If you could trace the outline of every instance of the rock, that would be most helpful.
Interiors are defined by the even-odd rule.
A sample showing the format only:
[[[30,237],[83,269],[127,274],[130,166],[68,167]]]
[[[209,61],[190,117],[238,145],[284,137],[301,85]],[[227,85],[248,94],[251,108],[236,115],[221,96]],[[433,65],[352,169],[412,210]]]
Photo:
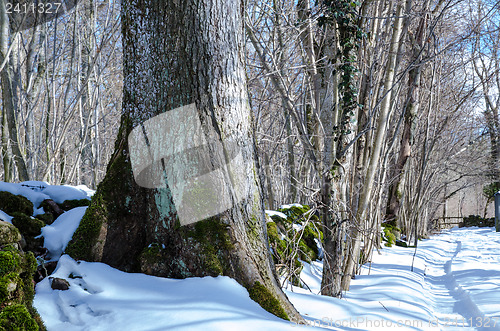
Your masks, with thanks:
[[[34,295],[34,285],[33,278],[37,265],[37,261],[31,252],[24,252],[20,250],[18,243],[11,243],[0,246],[0,330],[45,330],[43,323],[36,311],[32,306],[32,302]],[[11,227],[15,229],[15,240],[19,240],[19,233],[15,227],[9,224],[7,226],[0,221],[0,229],[9,230]]]
[[[0,245],[3,245],[15,243],[21,241],[21,236],[17,228],[13,225],[9,223],[2,221],[0,221]]]
[[[45,226],[45,223],[41,220],[36,218],[32,218],[24,214],[17,212],[15,212],[11,215],[15,218],[12,219],[12,224],[18,228],[21,234],[25,235],[38,236],[41,232],[41,228]]]
[[[34,277],[34,281],[37,283],[39,282],[52,273],[55,269],[57,265],[57,261],[52,261],[50,262],[46,262],[42,264],[38,265],[37,270]]]
[[[9,192],[4,191],[0,191],[0,210],[1,210],[10,215],[15,212],[20,212],[27,215],[33,215],[33,206],[32,202],[25,197],[20,195],[15,195]]]
[[[90,200],[88,199],[83,199],[77,200],[79,199],[75,199],[73,200],[65,200],[60,206],[63,210],[67,211],[77,207],[89,206],[90,202]]]
[[[26,306],[22,304],[15,303],[11,305],[7,306],[1,310],[0,315],[0,330],[46,330],[42,323],[40,317],[36,315],[32,316]],[[40,321],[40,325],[36,323],[38,319]]]
[[[69,282],[67,280],[59,278],[55,278],[51,277],[49,278],[51,281],[51,288],[54,290],[68,290],[70,286]]]
[[[50,213],[52,214],[54,219],[55,219],[63,213],[64,213],[64,210],[61,209],[57,203],[50,199],[46,199],[40,205],[46,213]]]
[[[13,225],[16,226],[22,235],[24,242],[22,242],[22,247],[26,250],[35,252],[37,256],[43,253],[42,246],[43,248],[44,239],[36,236],[41,235],[41,228],[46,225],[43,221],[37,218],[33,218],[21,213],[16,212],[11,215],[15,217],[12,220]]]
[[[408,245],[405,241],[401,240],[396,240],[396,243],[395,241],[396,246],[404,247],[408,247]]]
[[[49,225],[53,223],[54,221],[54,217],[52,213],[48,212],[46,213],[37,215],[35,218],[42,220],[44,223]]]

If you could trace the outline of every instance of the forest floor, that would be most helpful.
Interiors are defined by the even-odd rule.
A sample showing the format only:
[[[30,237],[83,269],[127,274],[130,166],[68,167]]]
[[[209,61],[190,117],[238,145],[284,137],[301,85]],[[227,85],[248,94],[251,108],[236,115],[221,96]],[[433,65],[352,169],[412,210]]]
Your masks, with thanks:
[[[51,224],[41,228],[45,246],[54,260],[60,260],[54,273],[37,284],[34,303],[49,331],[92,330],[291,330],[301,329],[368,330],[374,329],[437,330],[500,330],[500,233],[496,233],[493,228],[465,228],[448,230],[419,242],[416,252],[414,248],[386,247],[372,255],[372,262],[362,267],[361,273],[352,282],[351,288],[341,299],[319,296],[322,261],[305,264],[301,277],[308,289],[293,287],[285,289],[286,294],[309,325],[299,325],[291,321],[284,321],[270,314],[249,298],[248,291],[229,277],[209,277],[180,280],[125,273],[101,263],[77,262],[66,255],[60,256],[78,225],[87,207],[78,207],[65,212]],[[66,278],[70,285],[68,290],[51,290],[50,277]],[[69,187],[50,187],[53,199],[65,199],[56,195],[65,195]],[[10,215],[0,213],[0,218],[8,222]],[[30,200],[37,199],[37,195],[27,190]],[[23,187],[16,194],[24,194]],[[85,195],[92,192],[77,191]],[[19,188],[8,186],[10,190]]]

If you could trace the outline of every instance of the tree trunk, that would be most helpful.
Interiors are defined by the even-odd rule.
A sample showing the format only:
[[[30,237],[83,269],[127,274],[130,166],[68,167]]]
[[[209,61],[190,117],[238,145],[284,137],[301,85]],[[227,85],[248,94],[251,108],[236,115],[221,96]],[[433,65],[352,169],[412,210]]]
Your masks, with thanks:
[[[355,220],[358,223],[354,225],[351,235],[351,249],[347,258],[342,279],[342,287],[345,291],[349,289],[351,279],[354,275],[354,271],[359,260],[359,252],[361,244],[361,229],[366,221],[367,217],[374,184],[375,175],[378,168],[380,157],[387,129],[387,123],[391,102],[391,97],[395,73],[397,51],[399,47],[403,20],[403,4],[399,3],[396,12],[396,16],[392,33],[391,42],[384,80],[385,95],[380,108],[376,131],[374,136],[373,147],[359,199]]]
[[[3,110],[8,130],[8,134],[10,139],[10,145],[14,162],[18,171],[18,176],[20,181],[25,181],[29,180],[29,176],[27,170],[23,155],[20,148],[18,140],[18,133],[15,113],[17,108],[17,102],[15,86],[14,74],[11,69],[11,63],[8,56],[10,30],[9,23],[9,18],[5,8],[5,2],[0,0],[0,63],[7,61],[1,73],[2,95]],[[13,37],[12,43],[16,42],[17,37]],[[8,152],[4,149],[4,153]]]
[[[427,26],[427,15],[428,3],[426,2],[424,6],[423,13],[415,36],[412,40],[412,55],[411,62],[413,65],[409,72],[408,83],[408,96],[403,110],[404,118],[404,123],[399,152],[395,166],[390,177],[391,183],[389,187],[386,211],[385,220],[391,222],[395,227],[397,224],[398,214],[401,202],[400,184],[403,177],[404,169],[408,159],[411,155],[414,136],[416,116],[419,110],[419,93],[420,79],[422,68],[421,55],[424,44],[424,33]]]
[[[264,308],[277,316],[298,321],[303,320],[279,287],[269,252],[263,207],[255,163],[255,155],[245,77],[243,25],[240,1],[191,0],[183,1],[129,0],[122,3],[123,40],[124,46],[124,85],[123,114],[114,153],[110,161],[105,178],[99,186],[88,210],[66,251],[75,258],[104,262],[126,271],[140,271],[155,275],[178,278],[225,275],[235,279],[249,290],[250,296]],[[217,201],[215,205],[220,211],[201,221],[186,218],[183,210],[186,206],[178,203],[175,168],[183,157],[180,152],[167,160],[154,154],[182,146],[183,139],[188,142],[197,139],[196,128],[183,124],[185,118],[174,114],[179,113],[189,117],[193,110],[196,115],[192,121],[201,123],[199,128],[209,142],[205,144],[212,168],[224,161],[228,169],[220,179],[221,185],[217,191],[206,191],[204,187],[198,187],[198,191],[184,191],[184,197],[195,194],[191,204]],[[159,167],[146,178],[132,170],[142,152],[154,158]],[[162,116],[169,116],[171,130],[148,131],[149,125]],[[144,134],[146,152],[127,143],[127,137]],[[185,173],[202,165],[188,160],[181,172]],[[165,179],[168,183],[154,182],[153,176]],[[230,198],[228,208],[223,207],[227,193]],[[235,154],[238,163],[228,161]],[[134,180],[134,174],[141,185],[151,188],[140,187]],[[168,136],[176,130],[178,136]],[[216,159],[220,152],[222,160]],[[190,184],[186,181],[179,186]]]

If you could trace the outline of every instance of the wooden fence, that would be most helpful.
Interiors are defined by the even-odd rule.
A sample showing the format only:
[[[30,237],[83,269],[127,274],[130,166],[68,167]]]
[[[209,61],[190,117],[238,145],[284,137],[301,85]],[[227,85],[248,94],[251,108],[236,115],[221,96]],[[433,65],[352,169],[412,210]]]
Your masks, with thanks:
[[[459,227],[463,226],[463,217],[459,217],[451,216],[449,217],[439,217],[432,220],[432,226],[433,230],[440,231],[444,229],[448,229],[453,227],[455,226],[459,226]]]

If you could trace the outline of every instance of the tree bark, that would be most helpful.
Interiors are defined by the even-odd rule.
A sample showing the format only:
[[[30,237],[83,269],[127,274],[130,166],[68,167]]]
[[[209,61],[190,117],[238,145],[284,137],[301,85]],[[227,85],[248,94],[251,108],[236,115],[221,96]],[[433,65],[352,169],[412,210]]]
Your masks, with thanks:
[[[388,197],[385,216],[385,220],[391,222],[395,227],[397,224],[398,215],[401,202],[400,184],[403,177],[405,166],[412,152],[412,146],[414,138],[415,122],[419,109],[419,91],[421,71],[422,71],[421,55],[424,44],[424,35],[427,24],[427,15],[428,3],[426,2],[424,6],[423,12],[415,37],[411,38],[412,44],[412,57],[410,61],[414,66],[409,70],[408,83],[408,93],[407,100],[403,109],[404,119],[404,123],[399,152],[395,166],[390,177],[391,183],[389,186]]]
[[[185,1],[129,0],[122,3],[124,56],[124,111],[114,153],[108,166],[107,173],[66,251],[75,258],[104,262],[126,271],[140,271],[159,276],[179,278],[225,275],[235,279],[249,290],[251,298],[273,314],[296,321],[303,320],[280,289],[269,252],[263,207],[255,163],[255,147],[251,130],[251,113],[248,105],[244,61],[244,45],[241,1],[191,0]],[[237,165],[242,168],[243,176],[233,176],[230,182],[225,181],[221,191],[231,191],[230,183],[243,189],[238,200],[233,193],[232,206],[217,215],[193,224],[181,225],[178,207],[174,202],[174,192],[170,186],[150,188],[141,187],[135,182],[131,164],[131,153],[135,152],[127,142],[128,135],[135,128],[144,128],[144,123],[155,116],[194,104],[198,114],[202,130],[209,142],[207,147],[215,159],[218,145],[227,153],[233,138],[244,162]],[[148,138],[176,143],[171,137],[159,135]],[[163,161],[163,173],[169,173],[171,164]],[[186,127],[188,133],[192,128]]]
[[[0,63],[7,61],[1,73],[2,95],[3,110],[10,140],[10,147],[12,152],[12,156],[18,172],[19,181],[25,181],[29,180],[29,176],[23,155],[20,148],[18,138],[18,133],[15,113],[17,108],[17,103],[14,74],[11,69],[11,64],[8,53],[10,34],[9,20],[4,1],[0,1]],[[16,42],[16,36],[13,37],[12,43]],[[7,153],[6,149],[3,153]]]
[[[351,249],[347,258],[342,279],[342,287],[345,291],[349,289],[351,279],[354,275],[354,272],[359,259],[359,252],[361,244],[361,228],[366,221],[367,217],[374,184],[375,175],[378,168],[380,157],[387,129],[387,123],[391,102],[391,97],[395,73],[397,51],[399,47],[403,20],[403,4],[399,2],[396,12],[396,16],[393,28],[388,60],[387,61],[384,82],[385,95],[381,104],[377,124],[377,126],[373,141],[373,147],[362,188],[360,195],[355,219],[357,224],[354,225],[351,235]]]

